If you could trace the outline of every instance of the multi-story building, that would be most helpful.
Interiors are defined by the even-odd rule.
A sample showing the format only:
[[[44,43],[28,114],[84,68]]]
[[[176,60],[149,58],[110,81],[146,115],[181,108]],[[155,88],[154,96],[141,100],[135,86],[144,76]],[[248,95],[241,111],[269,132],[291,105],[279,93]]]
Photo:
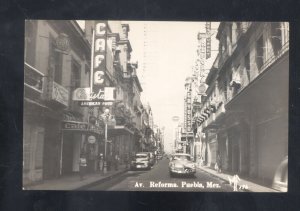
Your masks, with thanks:
[[[88,59],[90,55],[90,45],[84,38],[83,32],[75,21],[59,21],[29,20],[25,22],[25,53],[24,76],[24,108],[23,161],[23,183],[24,185],[76,171],[78,171],[78,163],[80,152],[87,149],[86,139],[86,135],[92,133],[96,136],[101,136],[101,131],[95,124],[92,131],[93,123],[88,122],[88,109],[80,107],[71,100],[73,90],[79,87],[89,86],[89,79],[90,69]],[[91,159],[94,153],[90,153]]]
[[[108,21],[108,26],[107,51],[111,54],[106,62],[107,62],[108,73],[105,78],[108,82],[108,86],[116,87],[116,97],[115,101],[112,105],[101,107],[104,108],[109,108],[116,121],[116,125],[108,128],[108,139],[112,141],[108,143],[107,150],[109,155],[113,155],[117,154],[121,159],[122,162],[126,155],[138,151],[141,140],[143,136],[142,118],[143,108],[140,97],[142,90],[143,92],[137,73],[138,63],[131,62],[131,57],[132,47],[128,35],[130,28],[128,24],[124,24],[120,21]],[[92,29],[94,26],[94,21],[86,21],[85,28],[87,38],[91,37]]]
[[[92,35],[94,21],[85,21],[85,29],[81,28],[76,21],[26,21],[24,79],[24,151],[23,180],[25,185],[39,181],[73,173],[79,171],[79,157],[81,153],[87,154],[88,170],[92,172],[98,170],[97,159],[100,153],[105,154],[104,130],[105,126],[103,116],[104,110],[108,108],[113,118],[108,128],[107,156],[119,155],[122,163],[125,159],[125,155],[139,150],[141,138],[146,134],[143,125],[143,113],[145,112],[140,99],[142,88],[136,73],[138,65],[130,61],[131,45],[128,37],[129,25],[116,21],[108,21],[105,57],[105,87],[116,87],[115,102],[96,106],[84,106],[74,99],[77,88],[89,88],[91,80],[91,57]]]
[[[192,113],[193,93],[194,92],[193,85],[193,77],[187,77],[185,81],[185,86],[184,105],[184,120],[183,127],[181,133],[181,139],[179,142],[180,146],[180,150],[178,150],[184,152],[182,153],[194,154],[193,147],[194,137],[193,133],[192,120]]]
[[[288,153],[288,94],[289,62],[289,24],[285,22],[222,22],[218,28],[217,39],[219,39],[219,53],[206,79],[208,85],[207,94],[202,104],[201,111],[200,130],[205,133],[206,161],[211,165],[215,164],[217,154],[220,154],[224,170],[261,181],[265,184],[271,184],[276,168]]]
[[[142,119],[142,129],[143,133],[142,138],[140,144],[140,151],[153,151],[154,142],[153,139],[153,116],[151,107],[148,102],[148,104],[143,106]]]

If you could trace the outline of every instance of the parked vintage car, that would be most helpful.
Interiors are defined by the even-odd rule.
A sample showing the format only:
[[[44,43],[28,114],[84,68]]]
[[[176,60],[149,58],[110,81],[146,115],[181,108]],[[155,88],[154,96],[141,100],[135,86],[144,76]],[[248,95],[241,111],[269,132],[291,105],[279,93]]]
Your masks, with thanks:
[[[288,176],[288,156],[286,156],[279,165],[276,170],[275,173],[273,181],[273,185],[272,186],[273,188],[282,192],[287,192]]]
[[[191,155],[182,153],[176,153],[171,156],[169,164],[169,172],[171,177],[173,177],[175,175],[185,175],[194,176],[196,172],[196,166],[192,159]]]
[[[132,170],[139,169],[149,169],[147,170],[151,169],[150,158],[149,153],[145,152],[138,152],[138,154],[137,152],[131,161],[130,166],[130,167]]]

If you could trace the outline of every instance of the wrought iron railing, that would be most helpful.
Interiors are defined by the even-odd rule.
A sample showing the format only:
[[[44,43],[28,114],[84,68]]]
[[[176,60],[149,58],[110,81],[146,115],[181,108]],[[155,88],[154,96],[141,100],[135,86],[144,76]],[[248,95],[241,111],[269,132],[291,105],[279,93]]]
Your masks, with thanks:
[[[24,84],[25,86],[30,88],[35,91],[41,93],[43,92],[44,78],[44,74],[39,71],[35,68],[31,66],[25,62],[24,65]]]
[[[273,52],[273,54],[268,54],[269,58],[265,61],[260,69],[260,72],[263,72],[264,71],[277,60],[283,56],[289,49],[289,42],[286,42],[282,47],[277,53],[276,56]]]

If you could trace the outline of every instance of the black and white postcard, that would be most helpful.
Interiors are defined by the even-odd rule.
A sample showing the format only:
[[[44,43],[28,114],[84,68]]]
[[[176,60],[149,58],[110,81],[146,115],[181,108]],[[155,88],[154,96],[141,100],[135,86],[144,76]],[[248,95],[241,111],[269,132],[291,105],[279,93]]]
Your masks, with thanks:
[[[289,44],[289,22],[223,22],[155,21],[65,20],[27,20],[25,21],[24,54],[23,154],[22,178],[23,190],[152,191],[192,192],[288,192],[288,180]]]

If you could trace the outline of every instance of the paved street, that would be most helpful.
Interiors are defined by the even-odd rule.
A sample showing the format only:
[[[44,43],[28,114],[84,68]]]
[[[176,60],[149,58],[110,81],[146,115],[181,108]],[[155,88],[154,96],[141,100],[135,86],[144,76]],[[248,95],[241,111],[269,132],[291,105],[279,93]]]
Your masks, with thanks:
[[[201,191],[208,192],[212,191],[214,192],[233,191],[233,189],[230,185],[216,177],[214,177],[198,168],[195,177],[179,177],[171,178],[168,171],[168,166],[169,160],[164,158],[164,159],[159,161],[150,171],[129,171],[122,175],[118,177],[104,183],[99,184],[92,187],[88,190],[98,190],[121,191]]]

